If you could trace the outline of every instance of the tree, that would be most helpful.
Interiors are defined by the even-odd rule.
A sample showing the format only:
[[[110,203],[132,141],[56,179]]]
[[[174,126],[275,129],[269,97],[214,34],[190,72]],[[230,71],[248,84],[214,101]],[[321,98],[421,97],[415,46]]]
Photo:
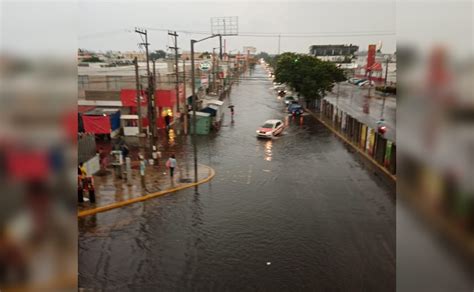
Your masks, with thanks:
[[[207,52],[203,52],[199,57],[200,58],[206,59],[210,59],[211,57],[211,53],[206,51]]]
[[[165,51],[161,50],[155,50],[154,52],[150,53],[150,58],[153,60],[161,59],[166,58],[166,54],[167,55]]]
[[[274,67],[275,63],[275,56],[272,56],[265,52],[261,52],[255,56],[257,57],[255,58],[259,59],[263,58],[265,62],[269,64],[270,66]]]
[[[276,57],[275,74],[275,81],[278,82],[287,84],[297,92],[304,97],[307,104],[318,100],[326,95],[326,92],[331,90],[335,82],[339,82],[346,79],[342,70],[336,67],[334,63],[324,61],[312,56],[287,52]]]
[[[83,59],[82,62],[93,63],[103,62],[102,61],[102,60],[96,56],[91,56],[91,57]]]

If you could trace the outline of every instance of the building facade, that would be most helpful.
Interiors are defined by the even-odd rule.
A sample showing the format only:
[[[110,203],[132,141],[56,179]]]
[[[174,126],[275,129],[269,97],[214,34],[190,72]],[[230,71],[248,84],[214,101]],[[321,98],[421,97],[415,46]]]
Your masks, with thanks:
[[[358,51],[359,47],[351,44],[352,45],[314,45],[310,47],[310,54],[324,61],[337,62],[341,62],[339,63],[345,62],[350,63],[354,53]]]

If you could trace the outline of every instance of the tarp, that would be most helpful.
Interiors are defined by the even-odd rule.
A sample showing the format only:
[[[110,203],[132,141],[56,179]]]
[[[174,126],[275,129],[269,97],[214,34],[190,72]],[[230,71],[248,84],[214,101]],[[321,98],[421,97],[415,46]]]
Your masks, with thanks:
[[[71,139],[75,142],[77,138],[77,134],[79,127],[80,116],[78,115],[77,111],[69,111],[64,114],[62,122],[64,133]]]
[[[122,102],[122,105],[126,107],[135,107],[137,106],[136,97],[136,93],[137,91],[133,89],[122,89],[120,93],[120,98]],[[147,102],[147,99],[144,91],[142,89],[141,94],[143,98],[141,102],[141,106],[146,106]]]
[[[111,113],[110,118],[111,127],[112,131],[114,131],[119,128],[120,128],[120,111],[116,111],[115,113]]]
[[[8,175],[13,179],[22,180],[44,180],[50,175],[51,167],[48,153],[44,151],[34,150],[23,150],[13,149],[10,151],[8,151],[6,158],[6,166],[8,171]]]
[[[102,134],[107,134],[111,133],[111,120],[109,116],[107,115],[96,116],[94,115],[83,115],[82,118],[85,132],[87,133]],[[120,124],[120,119],[119,122]]]
[[[214,116],[212,117],[216,116],[217,110],[210,107],[205,107],[207,108],[203,108],[203,109],[199,111],[203,112],[208,113],[212,116]]]
[[[176,91],[174,90],[156,90],[155,93],[155,105],[158,107],[167,107],[172,108],[176,102]]]

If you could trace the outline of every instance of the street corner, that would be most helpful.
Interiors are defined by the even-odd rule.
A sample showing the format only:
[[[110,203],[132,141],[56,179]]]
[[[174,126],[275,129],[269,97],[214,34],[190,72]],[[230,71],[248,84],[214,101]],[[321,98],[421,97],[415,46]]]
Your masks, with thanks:
[[[189,166],[180,165],[172,178],[168,170],[155,166],[148,166],[146,169],[147,172],[144,181],[138,172],[132,173],[132,181],[128,182],[109,171],[105,172],[100,176],[94,176],[95,198],[94,204],[91,199],[85,196],[84,201],[78,204],[78,217],[83,217],[127,206],[134,203],[140,202],[179,191],[209,182],[215,175],[215,170],[210,166],[199,164],[197,168],[197,179],[194,178],[194,169]]]

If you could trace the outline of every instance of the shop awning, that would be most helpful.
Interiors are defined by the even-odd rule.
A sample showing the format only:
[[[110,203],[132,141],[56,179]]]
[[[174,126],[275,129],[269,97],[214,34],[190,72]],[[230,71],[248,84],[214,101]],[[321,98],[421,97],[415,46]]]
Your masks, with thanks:
[[[128,107],[136,107],[137,105],[137,100],[136,102],[137,97],[136,95],[137,91],[132,89],[122,89],[120,93],[120,97],[122,102],[122,105]],[[142,106],[146,106],[147,102],[146,96],[144,91],[141,91],[142,101],[141,99],[141,104]]]
[[[161,107],[170,107],[170,108],[174,106],[176,102],[176,91],[174,90],[156,90],[155,93],[155,101],[156,106]]]
[[[84,129],[86,133],[103,134],[107,134],[111,133],[111,126],[110,117],[106,115],[104,116],[84,116],[82,117],[83,121]]]

